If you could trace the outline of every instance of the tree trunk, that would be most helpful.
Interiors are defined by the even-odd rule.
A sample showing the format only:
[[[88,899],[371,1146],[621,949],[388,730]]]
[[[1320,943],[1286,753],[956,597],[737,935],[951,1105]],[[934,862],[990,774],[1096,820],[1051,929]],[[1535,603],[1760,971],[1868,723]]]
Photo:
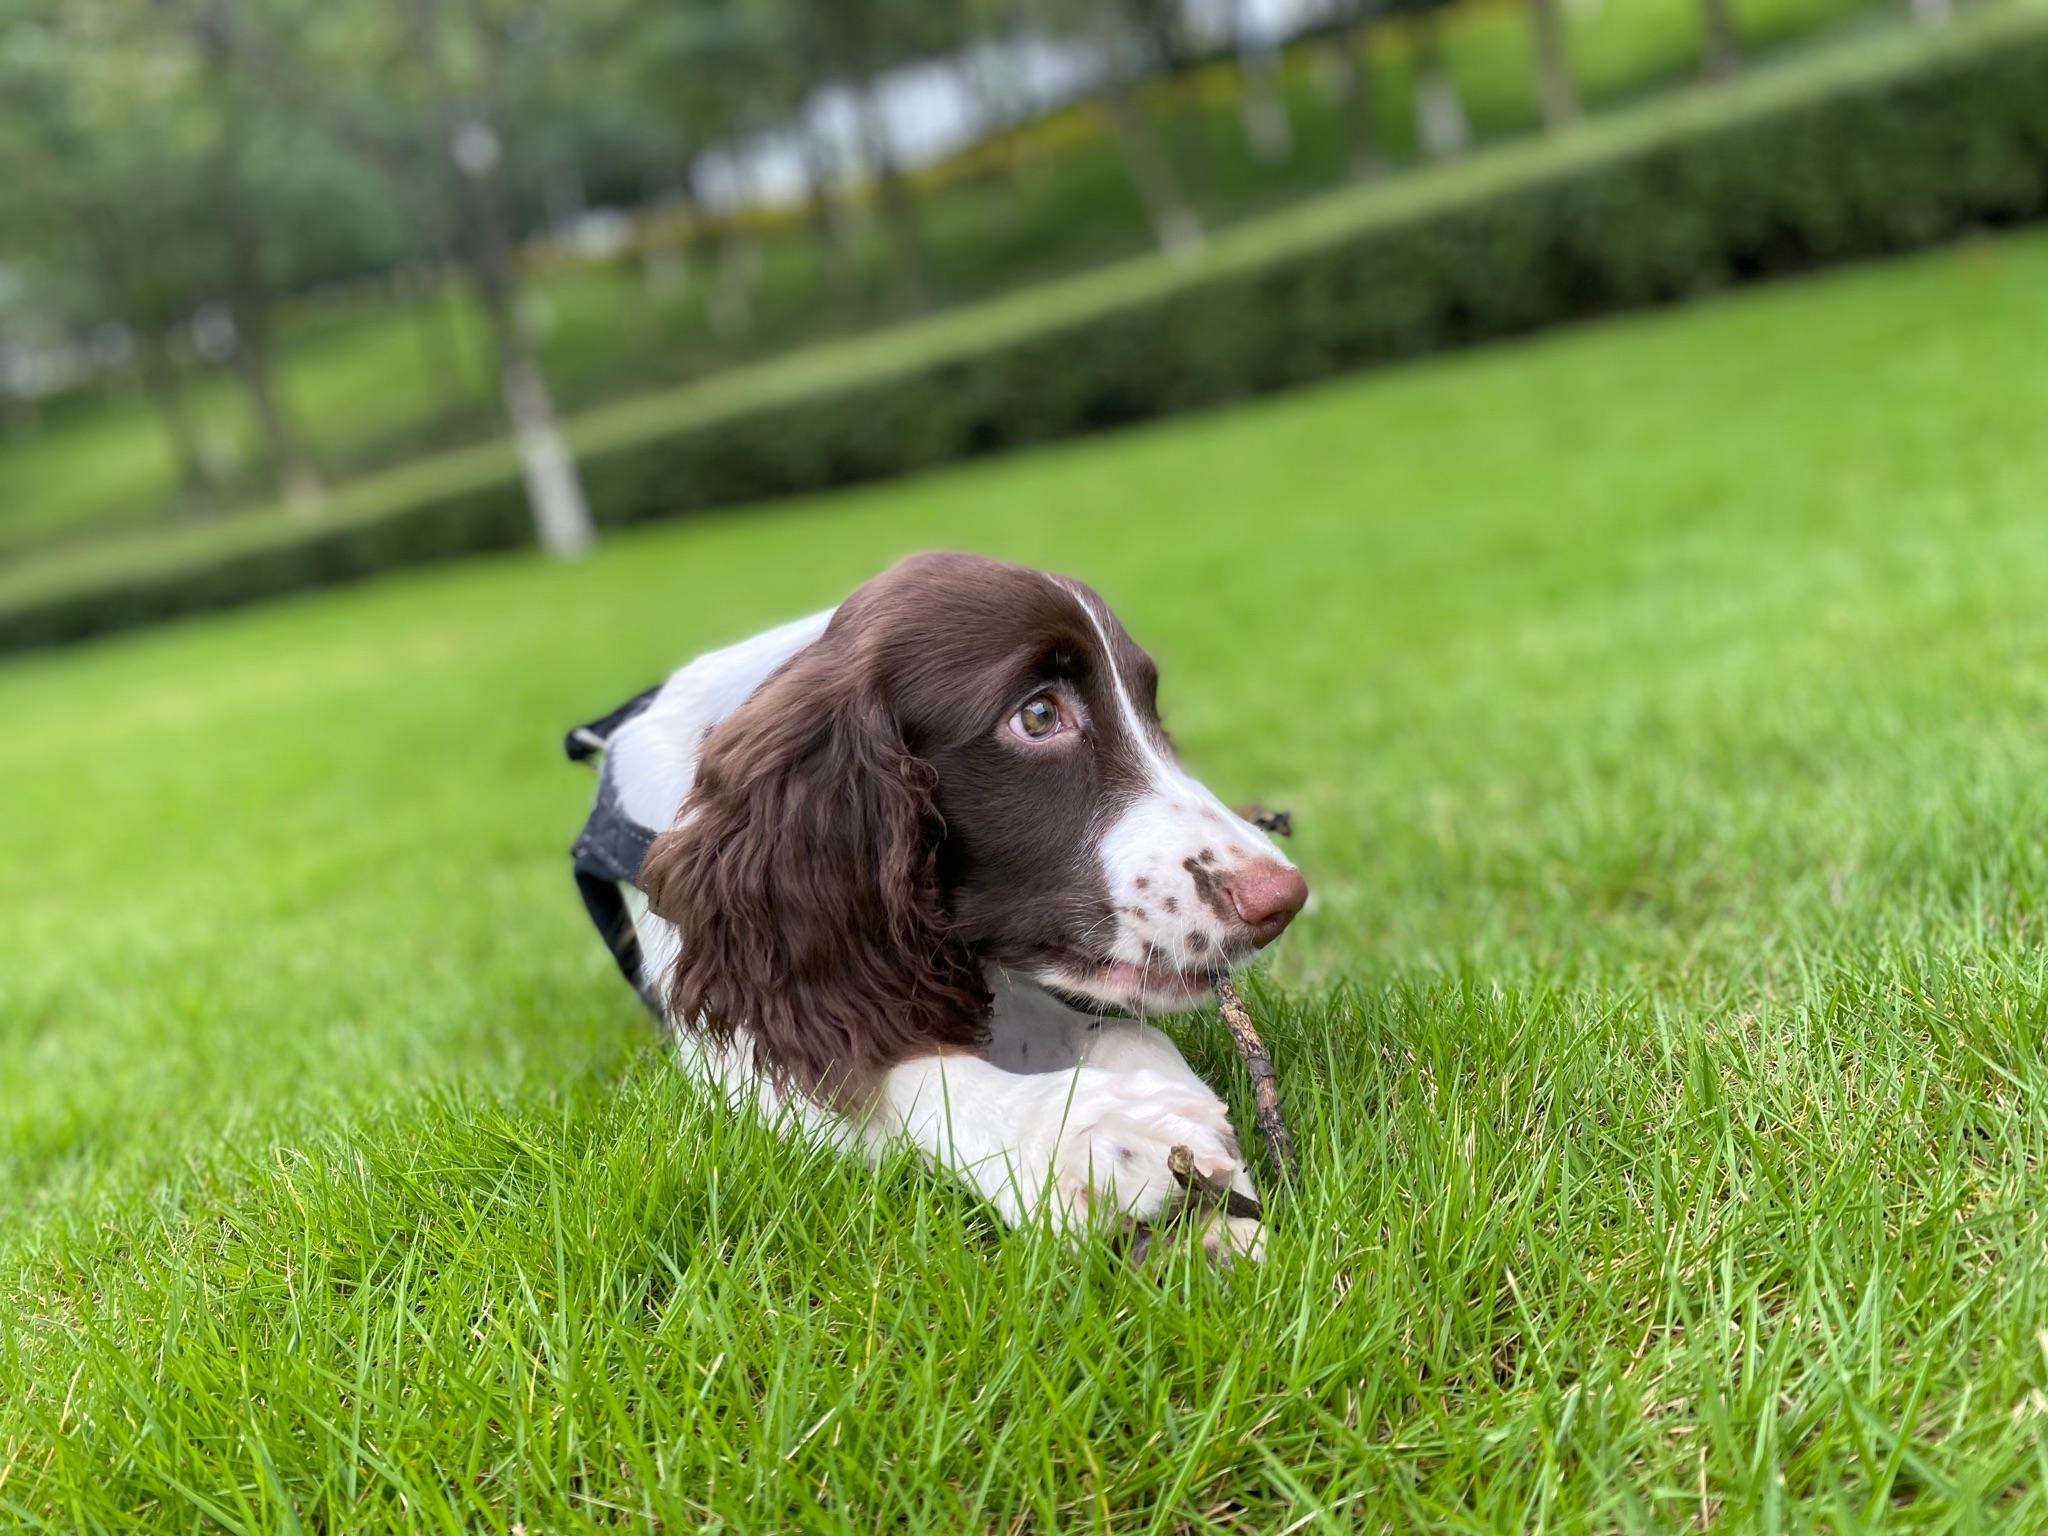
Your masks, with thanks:
[[[1173,257],[1198,252],[1205,239],[1199,218],[1183,196],[1169,162],[1152,133],[1143,108],[1131,83],[1120,79],[1111,83],[1104,93],[1103,104],[1130,177],[1146,209],[1159,249]]]
[[[752,334],[754,322],[753,297],[761,266],[759,243],[744,231],[728,223],[720,241],[718,270],[706,296],[706,325],[716,339],[730,343],[742,342]]]
[[[254,266],[252,244],[237,238],[232,262],[230,310],[235,328],[234,365],[245,386],[262,443],[274,491],[295,514],[308,515],[318,508],[324,498],[320,479],[303,450],[280,393],[272,356],[268,301]]]
[[[1291,155],[1294,142],[1293,126],[1280,84],[1278,51],[1270,42],[1253,36],[1248,21],[1246,0],[1235,0],[1232,27],[1238,69],[1240,114],[1248,144],[1255,158],[1265,165],[1283,164]]]
[[[293,511],[304,515],[318,506],[323,494],[319,478],[302,448],[281,395],[273,366],[270,292],[261,257],[267,222],[252,205],[247,155],[250,130],[237,72],[244,67],[228,6],[203,8],[190,21],[212,78],[212,92],[221,114],[221,130],[212,176],[217,203],[215,215],[226,242],[224,270],[230,316],[234,327],[234,364],[248,394],[274,493]]]
[[[216,490],[165,334],[146,330],[137,337],[137,353],[143,385],[165,434],[180,481],[180,495],[188,511],[200,512],[211,510],[216,500]]]
[[[1954,10],[1953,0],[1911,0],[1910,8],[1913,19],[1921,25],[1929,28],[1943,26],[1952,19]]]
[[[1702,73],[1707,80],[1718,81],[1732,78],[1740,73],[1742,65],[1740,38],[1731,0],[1700,0],[1705,41]]]
[[[1160,112],[1144,112],[1148,127],[1161,116],[1170,124],[1186,125],[1181,141],[1189,176],[1198,185],[1217,181],[1216,145],[1202,78],[1203,53],[1188,36],[1180,6],[1166,3],[1123,7],[1127,20],[1135,10],[1155,67],[1149,70],[1132,58],[1119,56],[1119,46],[1129,47],[1134,40],[1127,35],[1120,46],[1113,31],[1117,0],[1096,0],[1112,15],[1099,23],[1098,34],[1107,59],[1134,78],[1149,78]],[[1254,129],[1240,112],[1243,131],[1250,134]],[[1234,17],[1237,0],[1231,0],[1229,15]]]
[[[413,46],[426,66],[435,108],[445,135],[443,147],[456,183],[464,264],[481,303],[493,342],[500,392],[541,550],[558,559],[581,556],[596,536],[578,472],[520,313],[517,257],[507,225],[500,182],[501,140],[482,114],[463,105],[443,71],[437,49],[437,0],[408,0],[407,13]]]
[[[499,362],[501,389],[541,548],[551,556],[565,559],[579,557],[596,537],[576,467],[534,354],[514,316],[509,316],[510,335],[499,339]]]
[[[824,140],[805,114],[797,129],[808,192],[808,216],[830,306],[842,312],[852,307],[860,289],[858,259],[849,214],[834,188],[835,168],[831,163]]]
[[[1129,176],[1145,208],[1160,250],[1170,256],[1192,255],[1205,243],[1201,220],[1184,197],[1171,164],[1152,131],[1127,54],[1128,47],[1111,17],[1096,7],[1096,31],[1106,71],[1098,94]]]
[[[1560,0],[1528,0],[1534,35],[1540,102],[1545,128],[1554,130],[1568,125],[1580,115],[1579,99],[1570,64]]]
[[[169,335],[172,323],[155,314],[147,319],[126,318],[134,336],[136,364],[141,386],[163,430],[178,479],[178,495],[185,511],[196,513],[212,510],[217,498],[217,485],[185,398],[178,368],[170,349]],[[108,294],[125,295],[133,292],[128,248],[118,226],[86,205],[73,203],[71,211],[100,283]]]
[[[1350,0],[1335,31],[1333,56],[1337,67],[1340,116],[1353,179],[1370,180],[1385,171],[1385,160],[1379,143],[1371,45],[1372,7],[1376,0]]]
[[[1440,20],[1435,9],[1421,14],[1415,59],[1416,79],[1414,100],[1418,142],[1425,158],[1435,160],[1455,158],[1470,146],[1471,134],[1469,121],[1457,86],[1445,59]]]
[[[462,191],[467,267],[485,312],[494,343],[501,394],[542,550],[558,558],[575,558],[594,541],[595,532],[575,465],[519,311],[516,257],[507,234],[496,176],[500,150],[495,132],[481,120],[451,111],[450,151]]]
[[[870,80],[856,92],[863,152],[875,181],[878,211],[889,248],[899,307],[909,313],[921,313],[929,307],[929,281],[918,226],[914,194],[902,171],[879,108],[874,85]]]
[[[238,319],[235,358],[236,368],[244,383],[263,443],[274,490],[291,511],[305,516],[317,510],[324,498],[320,478],[305,455],[280,398],[267,340],[255,340]]]

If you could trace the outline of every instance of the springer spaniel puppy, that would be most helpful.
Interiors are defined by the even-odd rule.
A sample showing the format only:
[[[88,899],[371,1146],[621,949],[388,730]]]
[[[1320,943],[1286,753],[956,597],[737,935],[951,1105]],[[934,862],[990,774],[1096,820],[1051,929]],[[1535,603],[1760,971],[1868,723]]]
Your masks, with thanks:
[[[1045,1211],[1062,1228],[1152,1220],[1180,1202],[1168,1151],[1185,1144],[1202,1172],[1249,1196],[1252,1190],[1223,1104],[1144,1015],[1187,1008],[1208,994],[1214,977],[1278,937],[1307,899],[1305,880],[1265,835],[1179,767],[1155,707],[1157,668],[1095,592],[1069,578],[958,553],[912,557],[858,588],[842,605],[699,658],[610,716],[570,734],[571,756],[604,755],[597,808],[574,852],[585,898],[629,980],[678,1033],[694,1066],[738,1100],[766,1095],[807,1128],[854,1149],[909,1139],[929,1163],[966,1181],[1014,1225]],[[1258,1222],[1237,1214],[1209,1224],[1210,1249],[1257,1254]]]

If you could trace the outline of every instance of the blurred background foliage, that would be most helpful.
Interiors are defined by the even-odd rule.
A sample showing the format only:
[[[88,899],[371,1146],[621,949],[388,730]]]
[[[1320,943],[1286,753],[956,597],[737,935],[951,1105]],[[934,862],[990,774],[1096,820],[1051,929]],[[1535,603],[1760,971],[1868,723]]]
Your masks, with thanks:
[[[1181,272],[1213,259],[1219,236],[1350,184],[1399,184],[1483,145],[1717,86],[1778,57],[1808,58],[1949,20],[1946,0],[1101,0],[349,0],[0,0],[0,586],[96,565],[112,537],[168,529],[176,536],[257,508],[285,539],[318,532],[368,504],[351,492],[398,466],[456,465],[448,450],[509,436],[542,544],[572,554],[609,515],[580,484],[558,416],[714,380],[756,360],[1000,295],[1155,249]]]

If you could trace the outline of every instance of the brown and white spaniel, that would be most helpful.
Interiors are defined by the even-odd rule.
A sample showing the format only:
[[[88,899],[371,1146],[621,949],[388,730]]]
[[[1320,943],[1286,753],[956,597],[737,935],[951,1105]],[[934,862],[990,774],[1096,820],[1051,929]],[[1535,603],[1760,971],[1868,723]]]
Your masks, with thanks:
[[[869,1151],[907,1137],[929,1162],[967,1181],[1014,1224],[1044,1210],[1064,1228],[1106,1218],[1150,1219],[1179,1198],[1168,1150],[1186,1144],[1205,1173],[1251,1191],[1223,1104],[1144,1015],[1187,1007],[1289,925],[1308,895],[1304,879],[1266,836],[1179,767],[1155,707],[1157,668],[1095,592],[1070,578],[956,553],[907,559],[859,588],[841,605],[692,661],[634,703],[570,737],[573,756],[605,752],[598,810],[578,847],[579,879],[629,978],[678,1031],[691,1064],[736,1097],[770,1096],[809,1129]],[[1239,1216],[1209,1229],[1210,1245],[1257,1252],[1257,1222]]]

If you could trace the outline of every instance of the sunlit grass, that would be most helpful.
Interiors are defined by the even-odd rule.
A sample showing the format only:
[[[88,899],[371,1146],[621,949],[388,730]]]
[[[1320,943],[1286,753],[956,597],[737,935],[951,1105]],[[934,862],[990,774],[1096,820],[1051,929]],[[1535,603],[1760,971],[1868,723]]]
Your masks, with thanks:
[[[2040,1529],[2047,1520],[2042,1156],[2048,1153],[2048,1006],[2039,915],[2048,892],[2048,436],[2048,242],[1988,245],[1404,372],[1226,416],[852,496],[619,538],[578,569],[504,558],[0,669],[0,1523],[68,1530],[566,1530],[608,1524],[767,1530],[1782,1529]],[[701,1101],[657,1051],[574,902],[563,852],[590,786],[557,756],[557,734],[694,651],[832,599],[900,551],[960,544],[1082,572],[1165,660],[1165,708],[1188,760],[1228,797],[1292,806],[1316,900],[1253,993],[1282,1069],[1306,1171],[1258,1270],[1127,1272],[1113,1253],[1003,1231],[974,1200],[899,1163],[877,1172],[800,1150]],[[1176,1026],[1196,1062],[1235,1093],[1236,1067],[1213,1019]]]

